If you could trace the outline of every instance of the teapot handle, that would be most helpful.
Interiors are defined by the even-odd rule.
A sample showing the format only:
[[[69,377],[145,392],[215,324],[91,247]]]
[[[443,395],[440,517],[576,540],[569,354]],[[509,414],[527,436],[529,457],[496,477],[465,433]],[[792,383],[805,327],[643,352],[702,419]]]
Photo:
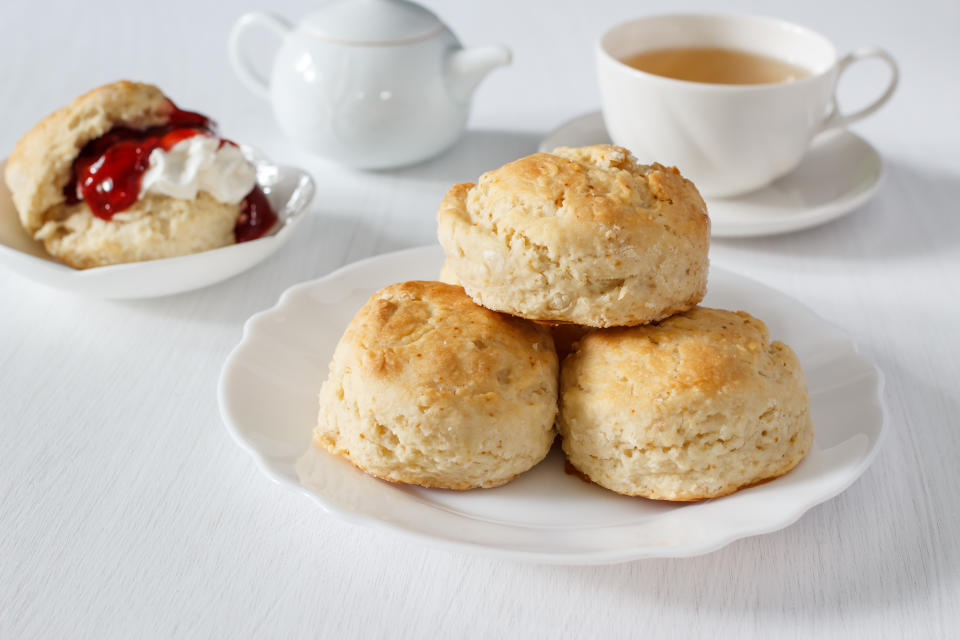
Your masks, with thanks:
[[[283,39],[293,27],[288,22],[277,16],[262,12],[251,12],[243,15],[236,21],[231,29],[228,40],[228,53],[231,64],[236,74],[245,85],[254,92],[269,99],[269,78],[258,72],[251,63],[251,58],[246,54],[241,41],[250,28],[258,25],[265,26]]]

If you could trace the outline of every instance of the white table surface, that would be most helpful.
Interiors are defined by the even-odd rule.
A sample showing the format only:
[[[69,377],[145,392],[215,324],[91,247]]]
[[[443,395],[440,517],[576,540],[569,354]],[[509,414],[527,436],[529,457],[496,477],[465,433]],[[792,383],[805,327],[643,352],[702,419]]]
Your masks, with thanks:
[[[775,238],[714,242],[712,261],[782,289],[855,336],[863,352],[885,371],[890,435],[873,467],[849,490],[780,532],[740,541],[700,558],[581,568],[521,565],[442,552],[339,522],[303,498],[268,482],[226,434],[218,413],[215,388],[221,364],[250,314],[272,305],[285,288],[360,258],[434,241],[434,210],[448,187],[533,150],[544,131],[599,104],[592,64],[593,39],[609,24],[663,5],[596,0],[586,3],[505,0],[429,2],[469,45],[503,41],[514,49],[515,64],[492,75],[477,93],[470,131],[457,147],[432,162],[399,171],[352,173],[312,159],[280,138],[266,104],[245,91],[228,67],[224,42],[232,17],[256,5],[173,0],[159,3],[61,2],[0,2],[0,154],[5,154],[37,119],[88,88],[123,76],[157,83],[183,106],[214,115],[228,136],[259,146],[277,159],[309,168],[319,183],[318,197],[299,237],[256,270],[198,292],[139,302],[102,302],[44,288],[3,270],[0,278],[0,638],[111,637],[956,637],[960,632],[960,496],[957,467],[960,407],[960,119],[960,3],[935,0],[904,2],[729,2],[724,10],[767,13],[802,22],[833,38],[841,51],[866,43],[883,44],[900,60],[903,84],[891,104],[854,129],[877,146],[887,162],[887,181],[875,199],[850,217],[816,229]],[[290,0],[272,3],[278,12],[297,20],[317,2]],[[864,67],[849,85],[882,81],[879,69]],[[843,95],[853,102],[871,92],[847,87]],[[717,5],[689,1],[670,8],[689,10]]]

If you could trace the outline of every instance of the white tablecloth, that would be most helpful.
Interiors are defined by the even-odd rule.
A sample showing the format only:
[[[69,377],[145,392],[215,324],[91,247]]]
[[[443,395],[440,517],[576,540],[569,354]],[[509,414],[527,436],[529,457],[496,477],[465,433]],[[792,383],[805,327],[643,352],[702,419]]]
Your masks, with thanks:
[[[228,437],[218,415],[215,387],[221,365],[249,315],[272,305],[286,287],[369,255],[434,242],[434,211],[446,188],[533,150],[546,130],[599,104],[592,59],[594,40],[606,25],[665,6],[603,0],[584,3],[509,0],[428,2],[470,45],[501,41],[514,49],[515,63],[491,75],[477,93],[470,130],[457,147],[435,161],[399,171],[351,172],[316,161],[281,138],[265,102],[246,92],[228,68],[224,42],[231,20],[256,2],[75,3],[62,0],[0,3],[0,154],[5,155],[35,120],[93,86],[124,77],[155,82],[180,104],[213,115],[229,137],[259,146],[276,159],[308,168],[320,184],[312,212],[288,247],[252,271],[203,291],[136,302],[99,301],[48,289],[0,269],[0,637],[740,637],[946,637],[959,633],[960,517],[957,464],[960,409],[960,123],[960,3],[935,0],[777,3],[743,0],[726,4],[724,10],[773,14],[820,29],[843,51],[868,42],[885,46],[901,61],[902,85],[891,104],[855,128],[886,158],[887,180],[876,198],[853,215],[814,230],[765,239],[714,241],[712,262],[784,290],[854,336],[860,347],[886,374],[890,434],[876,462],[854,486],[783,531],[743,540],[703,557],[588,568],[531,566],[441,552],[337,521],[308,501],[267,481]],[[883,69],[864,64],[841,93],[849,105],[867,98],[883,79]],[[297,20],[317,2],[274,1],[275,10]],[[718,8],[705,0],[667,9]]]

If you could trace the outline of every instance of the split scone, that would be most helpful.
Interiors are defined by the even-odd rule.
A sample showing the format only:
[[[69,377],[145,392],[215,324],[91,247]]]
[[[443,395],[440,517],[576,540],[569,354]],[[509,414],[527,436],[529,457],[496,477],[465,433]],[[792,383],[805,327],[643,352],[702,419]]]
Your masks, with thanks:
[[[725,495],[747,486],[785,474],[800,462],[812,444],[813,430],[805,378],[794,352],[782,342],[769,342],[767,326],[747,313],[705,308],[697,308],[654,325],[594,331],[581,339],[577,350],[564,361],[561,376],[560,411],[557,424],[569,462],[592,481],[621,494],[665,500],[688,501]]]
[[[706,294],[710,225],[705,204],[693,184],[671,167],[638,164],[626,149],[608,144],[577,148],[560,147],[552,153],[538,153],[507,164],[480,177],[477,184],[457,184],[446,195],[437,214],[439,239],[445,251],[449,271],[476,302],[488,308],[539,321],[600,327],[641,325],[693,308]]]
[[[6,165],[5,178],[23,226],[31,236],[42,242],[49,253],[77,269],[184,255],[261,237],[276,223],[276,215],[256,182],[256,170],[234,143],[217,137],[214,123],[201,114],[181,110],[156,87],[148,84],[120,81],[92,90],[42,120],[18,142]]]
[[[328,377],[321,389],[319,419],[314,434],[314,445],[346,458],[365,471],[386,481],[460,490],[502,485],[544,459],[552,444],[556,411],[558,364],[549,332],[533,323],[476,306],[459,286],[435,282],[407,282],[388,286],[371,297],[351,321],[333,354]]]

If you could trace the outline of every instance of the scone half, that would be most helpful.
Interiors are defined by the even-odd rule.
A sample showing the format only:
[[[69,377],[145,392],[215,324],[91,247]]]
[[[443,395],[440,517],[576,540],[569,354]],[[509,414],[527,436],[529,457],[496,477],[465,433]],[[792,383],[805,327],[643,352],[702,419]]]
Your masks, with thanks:
[[[76,269],[185,255],[232,244],[237,240],[238,222],[251,207],[251,197],[256,189],[255,168],[243,158],[238,147],[213,135],[212,122],[200,115],[179,110],[156,86],[122,80],[90,91],[42,120],[18,142],[5,167],[5,178],[22,225],[33,238],[43,243],[48,252]],[[167,175],[153,165],[156,154],[168,159],[165,170],[182,174]],[[265,199],[253,203],[269,219],[276,220]],[[156,179],[150,189],[139,178],[152,170]],[[135,146],[142,140],[160,140],[163,135],[164,146]],[[124,199],[122,205],[110,209],[110,200]],[[121,178],[132,177],[129,184]]]

